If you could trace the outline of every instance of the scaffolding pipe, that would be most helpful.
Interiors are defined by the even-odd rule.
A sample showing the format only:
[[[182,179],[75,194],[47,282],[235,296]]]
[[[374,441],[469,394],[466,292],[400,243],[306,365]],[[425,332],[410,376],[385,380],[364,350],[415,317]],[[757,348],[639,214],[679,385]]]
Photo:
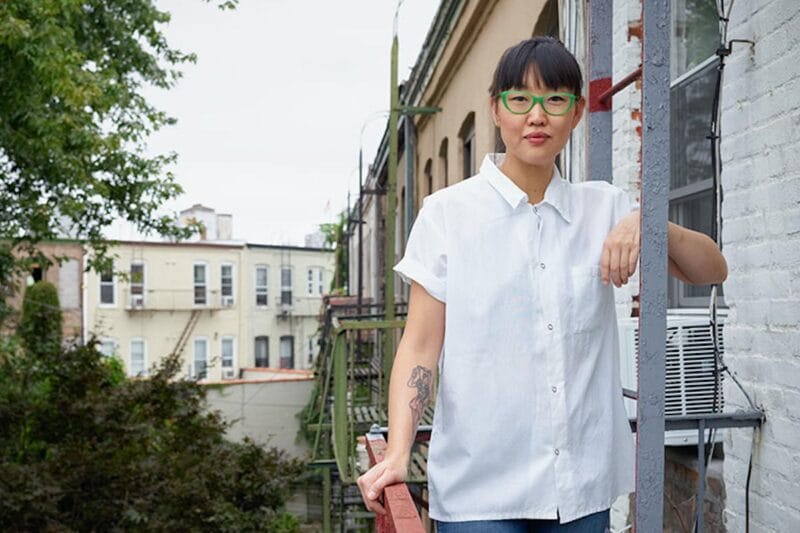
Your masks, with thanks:
[[[638,380],[636,468],[636,508],[635,531],[654,532],[663,530],[664,450],[664,421],[667,281],[667,213],[670,172],[670,0],[643,0],[642,13],[644,31],[642,48],[643,62],[643,115],[641,212],[641,234],[648,237],[641,239],[640,265],[640,302],[641,310],[639,320],[640,344],[638,356]]]

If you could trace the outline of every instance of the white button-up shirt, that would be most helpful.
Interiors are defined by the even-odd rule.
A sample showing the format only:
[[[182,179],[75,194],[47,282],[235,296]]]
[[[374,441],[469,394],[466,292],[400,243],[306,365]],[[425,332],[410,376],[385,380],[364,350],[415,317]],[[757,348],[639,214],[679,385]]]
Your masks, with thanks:
[[[605,182],[568,183],[555,171],[541,202],[531,206],[525,193],[498,169],[499,156],[487,156],[477,176],[436,192],[426,198],[413,227],[403,259],[393,269],[408,282],[415,280],[437,299],[446,303],[445,336],[439,363],[439,380],[428,460],[430,517],[444,521],[504,519],[561,519],[562,523],[609,508],[617,496],[634,490],[634,442],[624,406],[619,372],[617,323],[612,285],[602,285],[599,267],[604,240],[615,224],[632,208],[625,192]]]

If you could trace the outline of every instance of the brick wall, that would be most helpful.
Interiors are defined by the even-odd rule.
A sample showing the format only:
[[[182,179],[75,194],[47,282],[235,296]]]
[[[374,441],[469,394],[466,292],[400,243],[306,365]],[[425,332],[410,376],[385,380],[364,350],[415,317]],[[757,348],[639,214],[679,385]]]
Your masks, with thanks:
[[[628,191],[632,204],[639,204],[641,173],[641,82],[637,81],[614,96],[612,116],[612,164],[614,185]],[[618,0],[614,2],[613,25],[612,82],[616,82],[635,70],[641,64],[641,0]],[[638,272],[627,285],[615,291],[615,296],[618,307],[618,316],[630,316],[632,296],[638,293]]]
[[[756,442],[750,492],[751,531],[800,531],[800,328],[800,126],[800,4],[794,0],[761,0],[734,4],[728,38],[751,39],[757,44],[751,49],[747,44],[735,44],[733,53],[727,60],[723,93],[722,140],[724,203],[723,242],[730,272],[725,288],[727,301],[731,308],[726,334],[726,361],[756,402],[765,408],[768,420]],[[752,439],[752,430],[729,430],[725,442],[724,478],[727,491],[725,519],[728,532],[744,531],[745,483]],[[747,407],[747,402],[728,379],[725,391],[729,411]]]

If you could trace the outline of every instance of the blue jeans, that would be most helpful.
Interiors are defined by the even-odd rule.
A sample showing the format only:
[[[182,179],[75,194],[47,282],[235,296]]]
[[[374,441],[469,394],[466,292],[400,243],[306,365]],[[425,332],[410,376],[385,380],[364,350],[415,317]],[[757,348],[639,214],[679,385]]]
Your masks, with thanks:
[[[606,510],[592,514],[561,525],[558,520],[535,520],[521,519],[451,522],[436,522],[438,533],[605,533],[609,531],[610,511]]]

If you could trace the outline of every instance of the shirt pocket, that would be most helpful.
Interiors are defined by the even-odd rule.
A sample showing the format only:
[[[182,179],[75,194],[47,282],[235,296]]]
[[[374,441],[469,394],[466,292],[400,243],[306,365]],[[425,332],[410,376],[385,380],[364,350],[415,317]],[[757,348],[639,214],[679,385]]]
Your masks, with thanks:
[[[603,317],[607,310],[608,287],[602,283],[600,266],[579,266],[570,268],[570,281],[569,307],[566,314],[567,318],[566,331],[573,333],[592,331],[600,327],[608,317]]]

